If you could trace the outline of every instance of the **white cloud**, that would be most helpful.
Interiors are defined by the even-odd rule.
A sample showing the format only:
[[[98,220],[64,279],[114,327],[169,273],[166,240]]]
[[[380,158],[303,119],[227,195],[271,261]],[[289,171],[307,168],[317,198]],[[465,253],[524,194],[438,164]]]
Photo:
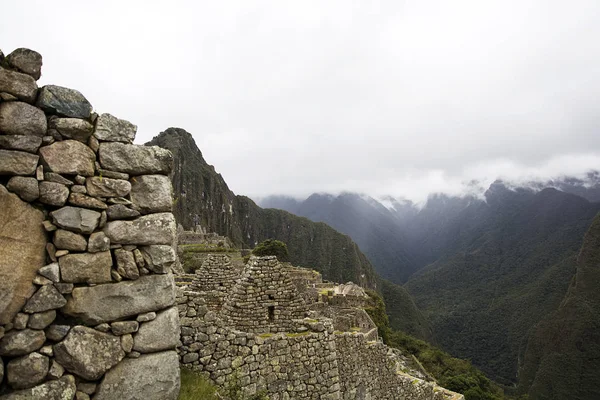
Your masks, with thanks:
[[[600,153],[600,123],[596,109],[600,99],[599,3],[594,0],[563,1],[555,0],[452,1],[420,0],[370,2],[316,1],[295,2],[239,1],[105,1],[97,3],[74,1],[9,2],[3,6],[0,43],[5,53],[17,47],[31,47],[44,55],[42,84],[52,83],[80,89],[100,112],[110,112],[139,125],[138,142],[143,143],[169,126],[183,127],[192,133],[208,161],[216,166],[235,192],[256,196],[274,193],[305,195],[315,191],[358,191],[376,195],[386,193],[419,199],[432,191],[462,193],[466,182],[476,179],[485,182],[504,176],[523,181],[529,176],[577,175],[597,166]]]

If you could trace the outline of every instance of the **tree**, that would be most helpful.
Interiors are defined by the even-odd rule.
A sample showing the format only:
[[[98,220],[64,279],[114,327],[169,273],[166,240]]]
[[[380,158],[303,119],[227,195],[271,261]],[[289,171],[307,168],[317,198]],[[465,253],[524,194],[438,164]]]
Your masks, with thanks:
[[[289,261],[289,255],[287,245],[283,242],[277,240],[271,239],[267,239],[259,244],[255,247],[252,253],[257,256],[276,256],[280,262],[285,262]]]

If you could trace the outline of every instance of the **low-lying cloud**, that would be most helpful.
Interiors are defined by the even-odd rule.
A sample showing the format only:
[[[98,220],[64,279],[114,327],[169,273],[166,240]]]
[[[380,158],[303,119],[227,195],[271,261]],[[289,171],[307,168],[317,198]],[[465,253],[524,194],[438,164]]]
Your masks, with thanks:
[[[109,112],[139,125],[137,142],[143,143],[169,126],[183,127],[193,134],[206,159],[220,171],[235,192],[257,197],[276,193],[302,197],[314,192],[358,191],[375,196],[388,194],[420,201],[433,191],[457,194],[476,192],[498,178],[519,182],[564,176],[581,176],[600,165],[600,120],[596,109],[600,101],[600,26],[597,22],[600,4],[594,0],[567,2],[556,0],[455,1],[419,0],[370,2],[322,1],[283,2],[241,1],[213,2],[106,1],[99,4],[78,1],[12,2],[4,5],[0,36],[5,54],[18,47],[31,47],[44,55],[42,84],[53,83],[82,90],[99,112]]]

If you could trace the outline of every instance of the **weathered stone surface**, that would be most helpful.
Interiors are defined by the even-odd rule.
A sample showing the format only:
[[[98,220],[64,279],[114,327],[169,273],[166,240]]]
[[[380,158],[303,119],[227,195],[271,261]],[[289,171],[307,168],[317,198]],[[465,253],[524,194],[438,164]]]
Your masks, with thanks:
[[[88,140],[92,134],[94,129],[92,124],[85,120],[77,118],[52,118],[50,121],[49,128],[54,129],[59,132],[62,137],[64,138],[76,140],[87,144]]]
[[[54,182],[62,184],[66,186],[72,186],[74,185],[73,181],[70,180],[66,178],[59,174],[52,172],[46,172],[44,175],[44,180],[52,182]]]
[[[87,242],[84,236],[80,234],[75,233],[62,229],[60,229],[56,231],[55,230],[53,242],[57,249],[63,249],[73,251],[77,251],[81,252],[86,250],[87,246]]]
[[[136,321],[118,321],[111,324],[111,330],[113,334],[119,336],[132,333],[137,332],[139,328],[139,323]]]
[[[46,330],[46,337],[50,340],[55,341],[57,342],[62,340],[68,333],[71,327],[68,325],[61,325],[56,324],[49,326]]]
[[[52,85],[48,85],[41,88],[39,94],[36,105],[48,113],[55,114],[67,117],[88,119],[91,115],[92,107],[88,101],[79,91],[63,87]]]
[[[46,117],[43,111],[38,108],[24,102],[4,102],[0,104],[0,132],[7,135],[16,135],[37,136],[41,137],[45,135],[47,130],[47,124]]]
[[[39,197],[39,191],[38,182],[35,178],[31,177],[27,177],[13,176],[9,181],[7,185],[7,189],[12,192],[17,194],[20,198],[27,202],[31,202],[35,200]]]
[[[54,224],[62,228],[70,230],[75,232],[88,234],[93,232],[98,225],[101,215],[99,212],[76,207],[67,206],[50,213]]]
[[[34,313],[43,312],[48,310],[60,308],[66,304],[66,300],[53,285],[46,285],[39,288],[35,294],[29,299],[23,308],[23,311],[30,313]]]
[[[35,291],[32,281],[36,274],[37,270],[45,265],[45,249],[46,239],[44,230],[42,226],[44,219],[43,213],[21,200],[15,195],[8,192],[4,186],[0,185],[0,222],[0,277],[0,325],[9,323],[23,306],[27,300]]]
[[[39,156],[25,152],[12,150],[4,150],[0,149],[0,175],[33,175],[37,167]]]
[[[87,394],[90,395],[94,394],[96,390],[97,386],[98,385],[92,382],[79,382],[77,385],[77,390]]]
[[[102,177],[91,177],[86,179],[86,186],[87,192],[90,196],[101,197],[122,197],[127,196],[130,192],[132,187],[131,183],[125,180],[114,179]]]
[[[133,350],[143,353],[147,353],[173,349],[175,349],[178,343],[180,335],[179,315],[176,306],[162,312],[158,313],[154,320],[141,324],[137,334],[134,337],[134,345]]]
[[[57,380],[53,380],[29,389],[20,390],[0,397],[0,400],[73,400],[76,390],[75,380],[73,376],[67,375]]]
[[[99,210],[104,210],[108,207],[105,203],[98,199],[81,193],[72,192],[69,196],[68,200],[70,204],[72,204],[79,207],[88,208]]]
[[[110,220],[129,219],[138,217],[140,214],[138,211],[131,209],[124,205],[119,204],[115,204],[108,207],[107,212],[108,219]]]
[[[121,336],[121,345],[123,349],[126,353],[130,353],[131,352],[133,348],[134,342],[133,336],[130,334],[126,334]]]
[[[42,161],[49,169],[50,171],[61,174],[74,175],[93,176],[95,167],[94,162],[96,158],[95,153],[87,146],[76,140],[66,140],[64,141],[56,142],[48,146],[44,146],[39,149]]]
[[[110,251],[94,253],[71,254],[65,255],[59,259],[59,264],[61,273],[62,281],[69,283],[104,283],[111,282],[111,275],[112,259]]]
[[[62,311],[66,314],[81,318],[86,324],[99,323],[117,320],[154,310],[167,308],[174,304],[174,288],[173,277],[169,275],[148,275],[135,280],[89,287],[80,287],[73,289],[72,296]]]
[[[56,316],[56,310],[50,310],[45,312],[32,314],[29,319],[28,323],[28,327],[32,329],[36,329],[40,330],[44,329],[48,326],[55,320]]]
[[[0,148],[23,151],[31,153],[36,153],[42,142],[42,138],[35,136],[11,135],[0,135]]]
[[[0,67],[0,92],[5,92],[15,96],[19,99],[28,103],[32,103],[35,101],[37,94],[37,85],[35,79],[28,75],[19,72],[13,71]]]
[[[104,230],[105,234],[110,238],[111,243],[124,244],[146,245],[161,244],[169,244],[173,243],[176,232],[176,224],[173,214],[169,213],[157,213],[143,216],[131,221],[114,221],[108,222]]]
[[[135,137],[137,129],[137,126],[125,120],[119,119],[107,113],[100,115],[97,120],[94,135],[97,139],[102,141],[117,142],[132,143]]]
[[[94,380],[98,379],[108,370],[119,363],[126,356],[121,347],[119,338],[112,335],[100,332],[94,329],[82,326],[74,326],[64,340],[54,346],[54,352],[56,360],[68,371],[88,380]]]
[[[60,271],[58,263],[52,263],[50,264],[45,266],[39,269],[38,272],[40,275],[52,281],[53,282],[59,282],[60,280]]]
[[[169,212],[172,210],[173,198],[172,186],[170,178],[164,175],[143,175],[131,178],[131,200],[136,207],[144,214],[160,212]]]
[[[48,374],[48,378],[51,379],[58,379],[63,376],[65,371],[63,367],[57,362],[54,360],[52,360]]]
[[[117,265],[117,272],[123,277],[130,279],[139,279],[139,273],[138,268],[136,264],[134,256],[132,251],[128,251],[123,249],[115,249],[114,253]]]
[[[98,174],[101,176],[109,178],[125,180],[129,180],[129,174],[119,172],[111,171],[105,169],[99,168],[97,168]]]
[[[144,246],[139,248],[144,258],[147,268],[157,273],[168,273],[176,261],[176,255],[174,249],[169,245],[154,245],[150,246]]]
[[[161,148],[157,146],[146,146],[120,143],[116,142],[105,142],[100,144],[99,153],[100,162],[102,167],[112,171],[123,172],[134,175],[157,174],[155,173],[167,174],[171,171],[173,162],[173,157],[170,151]]]
[[[18,330],[24,329],[26,328],[28,319],[29,319],[29,315],[27,314],[22,313],[18,313],[13,322],[14,325],[14,329],[20,329]]]
[[[107,373],[104,379],[99,386],[98,391],[94,399],[101,400],[127,399],[132,400],[177,400],[180,387],[178,356],[175,351],[168,351],[154,354],[142,355],[137,359],[127,358]]]
[[[27,355],[11,360],[7,365],[7,380],[10,386],[16,389],[23,389],[32,387],[42,382],[48,373],[50,363],[49,362],[49,358],[36,352],[34,352]]]
[[[41,77],[42,57],[38,52],[24,48],[18,48],[9,54],[5,59],[10,67],[28,75],[37,80]]]
[[[59,183],[43,181],[39,183],[39,193],[40,191],[39,201],[45,204],[60,207],[64,205],[69,195],[69,191],[68,187]]]
[[[88,244],[88,252],[95,253],[104,251],[108,251],[110,248],[110,241],[103,232],[95,232],[90,236]]]
[[[156,317],[156,313],[154,312],[149,312],[147,313],[141,314],[135,319],[139,322],[146,322],[154,320]]]
[[[0,384],[3,380],[4,376],[4,364],[2,358],[0,358]],[[132,338],[131,345],[133,345],[133,340]]]
[[[12,330],[6,333],[2,339],[0,339],[0,356],[20,356],[32,352],[41,348],[45,341],[45,336],[44,331],[38,330],[25,329],[23,330]]]

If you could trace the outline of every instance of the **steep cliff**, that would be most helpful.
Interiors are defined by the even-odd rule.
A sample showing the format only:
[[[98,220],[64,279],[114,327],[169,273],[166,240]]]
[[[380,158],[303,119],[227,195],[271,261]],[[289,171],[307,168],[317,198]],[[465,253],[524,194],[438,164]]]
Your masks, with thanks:
[[[235,195],[228,187],[222,176],[216,172],[214,168],[205,161],[191,134],[180,128],[169,128],[150,141],[147,145],[157,145],[172,151],[174,158],[174,168],[172,178],[175,196],[174,212],[177,220],[186,230],[200,226],[208,231],[227,236],[238,246],[251,247],[263,240],[272,238],[286,242],[290,253],[290,261],[296,265],[315,268],[327,279],[339,282],[353,281],[364,287],[382,290],[382,285],[370,262],[351,238],[338,232],[324,223],[316,223],[285,211],[272,209],[262,209],[247,197]],[[391,316],[395,327],[422,338],[430,338],[429,329],[426,321],[403,288],[394,285],[384,291],[396,299],[408,299],[397,306]],[[400,316],[412,315],[411,320],[402,320]]]
[[[519,386],[522,392],[528,393],[531,399],[571,399],[590,400],[600,398],[600,379],[597,374],[600,369],[600,295],[597,284],[600,280],[600,216],[597,216],[585,236],[581,250],[575,263],[576,271],[568,290],[559,308],[536,326],[528,342],[527,349],[519,376]]]

